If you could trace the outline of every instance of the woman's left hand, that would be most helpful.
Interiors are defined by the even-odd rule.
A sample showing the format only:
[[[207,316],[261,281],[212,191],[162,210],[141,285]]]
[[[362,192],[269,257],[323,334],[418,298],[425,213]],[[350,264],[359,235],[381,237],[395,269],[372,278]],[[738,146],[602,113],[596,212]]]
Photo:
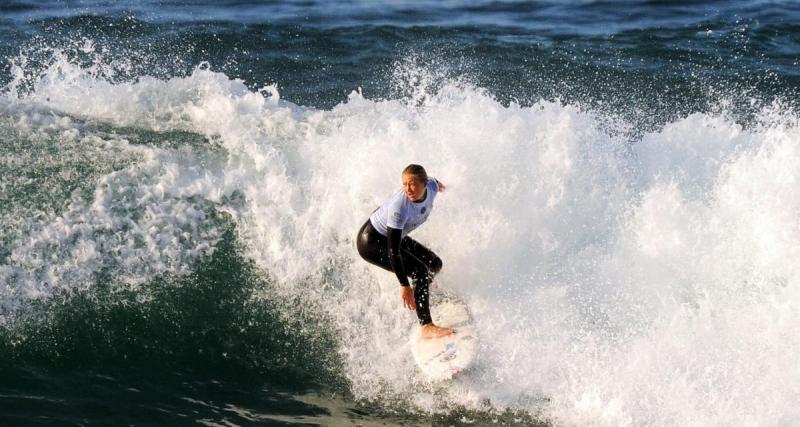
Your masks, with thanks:
[[[403,303],[403,305],[411,310],[415,310],[416,308],[414,297],[413,290],[410,286],[401,286],[401,296]]]

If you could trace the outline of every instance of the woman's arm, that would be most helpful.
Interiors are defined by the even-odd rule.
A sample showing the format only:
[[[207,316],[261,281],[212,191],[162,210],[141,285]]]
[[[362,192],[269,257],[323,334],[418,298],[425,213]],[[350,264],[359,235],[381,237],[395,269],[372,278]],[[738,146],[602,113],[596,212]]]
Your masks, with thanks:
[[[435,178],[433,178],[435,182],[436,182],[438,186],[439,192],[444,192],[446,187],[445,186],[444,184],[437,179]]]
[[[409,283],[402,258],[400,254],[400,243],[402,240],[402,230],[387,227],[388,233],[388,242],[389,260],[393,270],[401,284],[401,297],[404,306],[412,310],[416,310],[416,305],[414,297],[414,293]]]
[[[400,252],[400,243],[402,239],[402,230],[389,227],[387,227],[388,235],[388,246],[389,262],[399,281],[402,286],[410,286],[407,275],[405,271],[404,264]]]

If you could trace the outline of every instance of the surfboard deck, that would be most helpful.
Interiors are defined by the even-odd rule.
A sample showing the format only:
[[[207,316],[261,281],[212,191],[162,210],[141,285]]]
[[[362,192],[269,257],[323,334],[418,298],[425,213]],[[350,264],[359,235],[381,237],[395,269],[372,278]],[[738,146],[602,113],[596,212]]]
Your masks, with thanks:
[[[457,329],[456,333],[444,337],[432,339],[425,339],[421,337],[419,325],[413,327],[410,340],[413,356],[422,373],[429,379],[433,381],[449,380],[468,368],[473,362],[477,349],[477,339],[474,320],[467,306],[462,302],[454,300],[445,300],[432,307],[431,312],[435,325]]]

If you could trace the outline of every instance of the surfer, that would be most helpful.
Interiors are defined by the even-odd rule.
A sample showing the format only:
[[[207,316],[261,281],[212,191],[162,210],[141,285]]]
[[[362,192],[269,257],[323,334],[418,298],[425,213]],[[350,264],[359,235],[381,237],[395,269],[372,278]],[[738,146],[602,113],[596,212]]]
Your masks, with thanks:
[[[370,263],[395,273],[401,285],[401,297],[404,306],[416,311],[421,327],[421,335],[425,338],[436,338],[455,333],[453,329],[436,326],[432,321],[429,304],[429,286],[435,275],[442,269],[442,261],[436,254],[407,235],[427,220],[433,207],[433,201],[437,194],[445,191],[445,186],[435,178],[429,178],[424,168],[420,165],[410,164],[402,172],[402,190],[396,192],[373,213],[360,229],[357,236],[357,248],[361,257]],[[408,279],[410,275],[414,285],[412,290]]]

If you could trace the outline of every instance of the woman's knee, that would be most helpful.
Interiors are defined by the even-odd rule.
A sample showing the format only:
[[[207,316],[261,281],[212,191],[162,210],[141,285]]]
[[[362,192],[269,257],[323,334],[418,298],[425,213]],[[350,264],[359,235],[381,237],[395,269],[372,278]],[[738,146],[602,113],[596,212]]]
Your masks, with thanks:
[[[431,261],[430,268],[432,274],[438,274],[441,270],[443,266],[443,263],[441,259],[437,256]]]

